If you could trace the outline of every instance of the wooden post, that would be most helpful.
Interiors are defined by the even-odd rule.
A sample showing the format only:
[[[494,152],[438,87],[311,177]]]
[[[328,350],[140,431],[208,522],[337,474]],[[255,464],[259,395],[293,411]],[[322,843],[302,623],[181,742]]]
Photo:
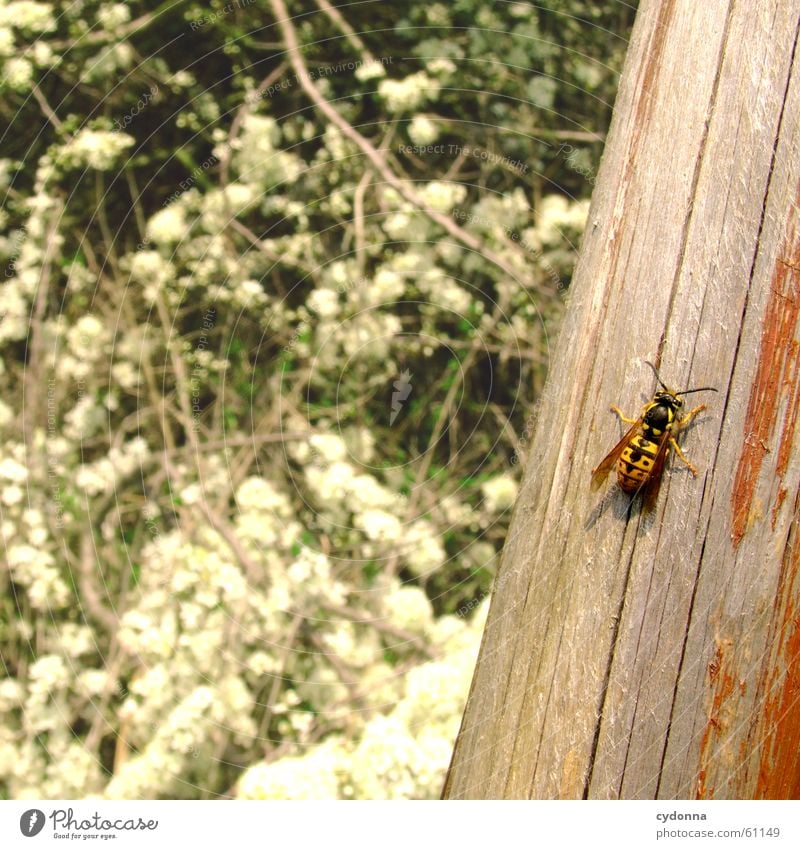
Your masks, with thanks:
[[[745,3],[728,0],[644,0],[639,11],[591,209],[567,317],[546,385],[470,694],[443,795],[451,798],[800,798],[800,230],[800,1],[779,0]],[[623,434],[610,403],[636,415],[657,386],[645,359],[655,362],[670,387],[715,386],[720,391],[686,398],[709,406],[683,434],[682,447],[700,472],[696,479],[672,454],[655,511],[646,516],[611,480],[605,492],[590,492],[590,472]]]

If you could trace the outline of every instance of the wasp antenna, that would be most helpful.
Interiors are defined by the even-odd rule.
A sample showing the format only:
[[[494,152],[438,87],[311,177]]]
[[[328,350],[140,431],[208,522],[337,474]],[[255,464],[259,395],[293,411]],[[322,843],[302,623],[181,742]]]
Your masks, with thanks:
[[[683,395],[701,391],[713,391],[717,392],[718,390],[713,387],[699,387],[701,388],[696,388],[675,393],[675,395]]]
[[[648,361],[643,361],[650,366],[654,373],[658,382],[665,391],[669,392],[666,386],[661,379],[655,367],[652,363]]]

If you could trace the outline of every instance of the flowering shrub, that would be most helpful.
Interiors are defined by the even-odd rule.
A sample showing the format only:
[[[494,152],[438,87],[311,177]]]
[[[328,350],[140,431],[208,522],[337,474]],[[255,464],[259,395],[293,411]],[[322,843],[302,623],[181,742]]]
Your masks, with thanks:
[[[555,30],[587,54],[580,63],[569,50],[559,74],[610,98],[622,50],[596,61],[565,0],[553,15],[521,3],[462,11],[444,4],[410,3],[403,27],[370,19],[345,31],[325,9],[262,33],[239,5],[82,2],[71,4],[0,0],[0,89],[12,137],[0,159],[0,316],[0,516],[3,544],[0,695],[0,792],[10,798],[435,798],[439,794],[476,658],[489,590],[517,491],[529,412],[543,378],[548,340],[560,320],[591,185],[567,166],[561,188],[550,179],[559,167],[557,110],[572,109],[573,95],[555,86]],[[584,115],[579,138],[603,133],[609,110]],[[280,37],[305,43],[292,61],[265,44]],[[591,16],[599,28],[620,13],[598,8]],[[181,52],[160,48],[181,37]],[[524,68],[538,68],[532,90]],[[497,67],[476,66],[491,54]]]

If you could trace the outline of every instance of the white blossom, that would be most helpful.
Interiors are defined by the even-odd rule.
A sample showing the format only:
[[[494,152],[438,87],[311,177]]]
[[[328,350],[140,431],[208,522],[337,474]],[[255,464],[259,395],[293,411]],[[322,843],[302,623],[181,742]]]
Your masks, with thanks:
[[[293,510],[285,494],[277,489],[274,484],[262,478],[253,476],[246,479],[239,487],[236,493],[236,500],[238,507],[242,510],[252,510],[265,511],[286,518],[293,514]]]
[[[321,433],[312,435],[309,440],[312,449],[327,463],[332,463],[345,460],[348,455],[347,447],[343,439],[335,433]]]
[[[10,485],[3,488],[2,493],[2,502],[7,506],[13,506],[22,502],[24,495],[24,491],[18,486],[14,485]]]
[[[24,58],[19,57],[6,60],[3,71],[4,82],[12,89],[19,91],[23,91],[29,88],[33,82],[34,70],[32,63]]]
[[[407,630],[415,632],[424,632],[431,624],[433,617],[433,612],[430,602],[422,588],[410,585],[397,585],[389,592],[384,595],[382,600],[389,617],[393,623]]]
[[[518,483],[509,475],[501,475],[483,483],[481,489],[487,509],[493,513],[505,511],[512,507],[516,498],[518,490]]]
[[[247,771],[240,781],[238,787],[238,799],[264,799],[321,800],[338,798],[339,792],[337,769],[342,762],[342,750],[340,741],[333,736],[304,757],[285,757],[271,764],[256,765]]]
[[[357,526],[363,529],[369,539],[374,541],[389,542],[395,542],[401,539],[403,535],[403,527],[401,523],[394,515],[383,510],[371,509],[357,515],[355,521]]]
[[[81,130],[68,142],[62,147],[61,151],[64,163],[74,168],[89,167],[99,170],[108,170],[113,167],[120,155],[135,143],[135,139],[126,133],[113,131],[95,130],[86,128]]]
[[[4,457],[0,462],[0,478],[16,483],[20,483],[25,482],[28,478],[28,472],[27,468],[10,457]]]
[[[0,25],[11,25],[24,32],[33,33],[43,33],[55,29],[55,22],[52,4],[39,2],[32,0],[13,0],[9,2],[4,2],[0,8]]]
[[[315,289],[309,296],[307,302],[308,308],[324,318],[331,318],[337,316],[340,311],[339,297],[337,293],[329,289]]]
[[[440,129],[438,125],[425,116],[419,115],[413,118],[409,126],[408,131],[409,137],[415,145],[424,146],[435,142],[439,135]]]
[[[126,4],[122,3],[114,3],[100,6],[98,10],[98,22],[105,28],[113,31],[120,26],[130,20],[130,10]]]
[[[377,60],[362,63],[355,71],[355,77],[360,81],[365,82],[373,79],[385,77],[385,69],[383,63]]]
[[[178,204],[172,204],[156,212],[148,221],[146,233],[148,240],[158,244],[170,245],[179,242],[187,236],[186,210]]]
[[[463,202],[466,196],[466,187],[458,183],[450,182],[434,181],[425,185],[421,193],[422,199],[428,207],[440,212],[448,212],[456,205]]]
[[[390,112],[395,113],[409,112],[417,108],[426,100],[434,100],[438,95],[440,86],[438,82],[423,72],[418,72],[401,80],[387,79],[382,80],[378,87],[379,94],[383,97]]]

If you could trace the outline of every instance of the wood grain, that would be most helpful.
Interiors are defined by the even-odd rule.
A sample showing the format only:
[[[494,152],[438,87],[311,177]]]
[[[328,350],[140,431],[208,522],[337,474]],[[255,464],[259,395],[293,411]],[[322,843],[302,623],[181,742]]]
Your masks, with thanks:
[[[798,54],[799,0],[694,3],[689,0],[645,0],[640,7],[588,221],[567,318],[553,359],[491,607],[477,668],[444,792],[446,798],[788,798],[800,794],[800,542],[797,524],[800,505],[800,58]],[[622,434],[610,403],[633,415],[650,398],[656,385],[644,359],[653,360],[670,387],[717,386],[719,393],[701,396],[709,408],[685,431],[682,447],[701,473],[695,480],[681,463],[669,464],[656,510],[646,518],[612,485],[600,499],[589,488],[590,471]]]

